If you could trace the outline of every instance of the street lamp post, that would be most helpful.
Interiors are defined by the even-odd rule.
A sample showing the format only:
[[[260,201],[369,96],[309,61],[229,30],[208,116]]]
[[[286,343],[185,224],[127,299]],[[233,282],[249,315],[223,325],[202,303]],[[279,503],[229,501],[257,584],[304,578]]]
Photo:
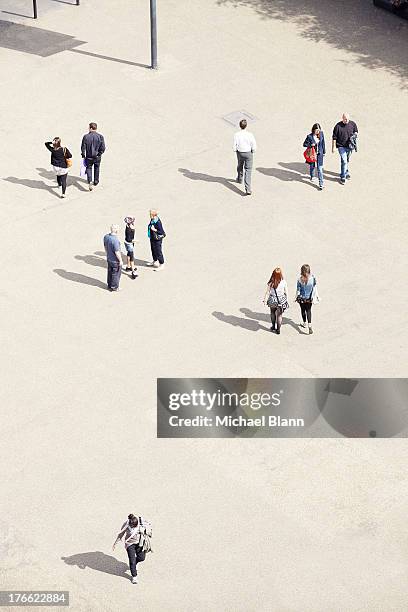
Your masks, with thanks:
[[[157,15],[156,0],[150,0],[150,15],[151,37],[151,69],[157,69],[158,65],[157,64]]]
[[[37,0],[33,0],[33,9],[34,19],[37,19],[38,14],[37,11]]]

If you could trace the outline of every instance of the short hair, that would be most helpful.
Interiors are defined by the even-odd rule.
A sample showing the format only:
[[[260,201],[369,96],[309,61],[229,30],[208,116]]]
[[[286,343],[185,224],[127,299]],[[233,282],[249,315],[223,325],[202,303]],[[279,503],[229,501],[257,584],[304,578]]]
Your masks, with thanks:
[[[92,121],[89,125],[89,129],[94,130],[98,129],[97,128],[97,123],[93,122]]]
[[[119,226],[116,224],[112,224],[110,229],[111,231],[111,233],[116,234],[119,232]]]
[[[137,526],[139,522],[137,517],[135,515],[131,514],[129,514],[128,517],[129,522],[135,523],[136,525]]]
[[[239,123],[239,125],[241,129],[245,129],[247,126],[247,120],[245,119],[241,119]]]
[[[156,209],[150,209],[149,213],[154,215],[154,216],[158,215],[158,212],[160,212]]]

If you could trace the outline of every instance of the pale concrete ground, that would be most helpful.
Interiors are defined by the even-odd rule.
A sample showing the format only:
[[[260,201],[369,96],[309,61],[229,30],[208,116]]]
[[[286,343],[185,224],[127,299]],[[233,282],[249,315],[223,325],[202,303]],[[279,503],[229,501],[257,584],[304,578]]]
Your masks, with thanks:
[[[67,51],[45,56],[0,47],[2,70],[0,180],[4,259],[1,297],[3,308],[2,404],[4,408],[2,447],[2,588],[69,588],[73,610],[271,610],[275,612],[403,611],[407,609],[406,462],[408,453],[404,440],[156,440],[155,383],[157,376],[406,376],[406,157],[408,138],[403,119],[407,101],[407,25],[363,2],[345,2],[349,51],[340,48],[344,29],[336,37],[333,22],[339,23],[339,3],[286,2],[289,19],[277,18],[282,2],[254,1],[231,3],[159,1],[160,72]],[[148,2],[84,0],[80,8],[45,0],[39,22],[0,13],[1,17],[87,42],[76,49],[140,64],[149,63]],[[159,274],[141,266],[136,282],[124,277],[120,294],[107,293],[100,240],[110,224],[133,212],[137,218],[137,258],[147,261],[150,254],[145,230],[150,206],[159,206],[167,235],[164,246],[168,267]],[[269,274],[275,265],[282,265],[292,290],[301,263],[310,262],[318,278],[323,303],[314,309],[316,335],[306,338],[288,323],[279,338],[268,333],[268,315],[260,300]],[[303,180],[302,141],[314,120],[322,124],[327,138],[343,110],[348,110],[360,128],[360,151],[351,162],[352,180],[344,188],[332,180],[339,167],[338,155],[326,155],[327,183],[323,194]],[[155,552],[140,567],[141,584],[135,587],[118,575],[124,568],[106,557],[120,523],[129,512],[141,512],[153,521]],[[236,165],[231,150],[232,128],[220,117],[243,108],[259,118],[251,127],[258,140],[253,198],[241,198],[232,182]],[[86,193],[78,177],[80,140],[88,122],[96,119],[107,140],[99,191]],[[57,200],[44,141],[58,134],[75,155],[68,200]],[[28,35],[30,50],[51,52],[54,45],[74,45],[73,41]],[[87,557],[94,569],[65,564],[61,557],[101,551]],[[25,14],[31,3],[2,1],[1,9]],[[300,320],[294,304],[287,313],[290,321]],[[19,33],[15,47],[29,49]],[[120,546],[113,557],[127,561]]]

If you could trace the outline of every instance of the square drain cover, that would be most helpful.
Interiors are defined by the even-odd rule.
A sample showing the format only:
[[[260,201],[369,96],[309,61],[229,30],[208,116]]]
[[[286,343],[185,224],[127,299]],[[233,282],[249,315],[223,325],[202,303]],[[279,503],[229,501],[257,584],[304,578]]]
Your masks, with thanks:
[[[255,116],[244,110],[238,110],[240,111],[235,111],[228,114],[222,117],[222,119],[234,126],[237,127],[239,126],[239,121],[242,119],[247,119],[248,124],[257,120]]]

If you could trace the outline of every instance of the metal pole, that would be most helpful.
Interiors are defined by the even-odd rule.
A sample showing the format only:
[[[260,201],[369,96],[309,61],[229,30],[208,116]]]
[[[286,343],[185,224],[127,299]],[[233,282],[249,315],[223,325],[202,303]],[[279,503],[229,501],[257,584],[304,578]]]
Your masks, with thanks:
[[[150,0],[150,15],[151,37],[151,69],[157,69],[158,65],[157,64],[157,17],[156,0]]]
[[[37,19],[37,0],[33,0],[33,7],[34,19]]]

